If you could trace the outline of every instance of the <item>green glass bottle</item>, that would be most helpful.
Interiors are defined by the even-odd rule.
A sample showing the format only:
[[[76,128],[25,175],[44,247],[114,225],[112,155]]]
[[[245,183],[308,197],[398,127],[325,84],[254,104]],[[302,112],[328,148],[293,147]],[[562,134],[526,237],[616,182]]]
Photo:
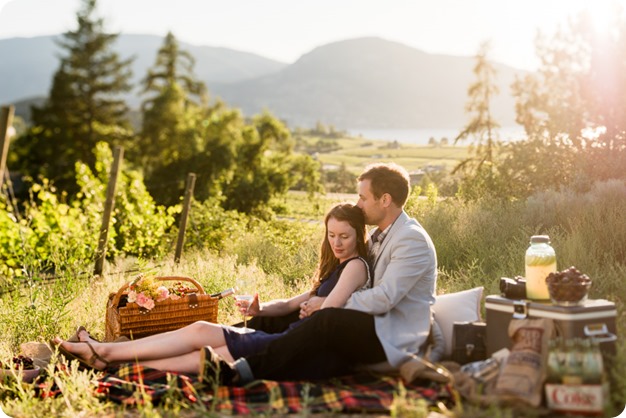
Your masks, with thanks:
[[[584,342],[584,348],[582,356],[582,364],[583,382],[586,384],[602,384],[604,371],[603,370],[603,362],[598,343],[594,341],[586,339]]]
[[[563,362],[562,360],[564,356],[562,341],[560,338],[556,338],[549,341],[548,350],[546,383],[551,383],[558,384],[562,383],[563,367]]]
[[[565,342],[565,347],[564,366],[562,382],[567,385],[578,385],[582,384],[582,370],[581,353],[579,339],[575,338],[576,339],[567,339]]]

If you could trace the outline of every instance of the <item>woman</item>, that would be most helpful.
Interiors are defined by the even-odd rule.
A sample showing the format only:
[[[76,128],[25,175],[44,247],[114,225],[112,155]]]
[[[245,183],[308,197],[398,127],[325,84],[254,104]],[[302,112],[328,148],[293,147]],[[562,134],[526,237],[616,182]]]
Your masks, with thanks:
[[[100,370],[105,368],[111,363],[136,361],[145,366],[184,373],[197,373],[200,367],[203,349],[208,346],[228,363],[242,356],[262,349],[273,339],[280,335],[220,325],[203,321],[199,321],[180,329],[132,341],[113,343],[100,343],[90,339],[78,342],[63,341],[57,337],[50,342],[66,357],[77,360],[86,366]],[[342,307],[353,292],[367,286],[370,281],[369,267],[365,259],[367,255],[365,224],[363,213],[357,206],[350,204],[339,204],[332,208],[325,217],[326,233],[321,246],[320,256],[312,290],[287,300],[277,300],[260,304],[256,294],[249,307],[242,301],[237,302],[239,309],[251,315],[268,316],[280,316],[299,310],[304,319],[311,312],[306,309],[306,302],[314,295],[327,296],[321,308]],[[89,335],[84,331],[78,335],[82,339]]]

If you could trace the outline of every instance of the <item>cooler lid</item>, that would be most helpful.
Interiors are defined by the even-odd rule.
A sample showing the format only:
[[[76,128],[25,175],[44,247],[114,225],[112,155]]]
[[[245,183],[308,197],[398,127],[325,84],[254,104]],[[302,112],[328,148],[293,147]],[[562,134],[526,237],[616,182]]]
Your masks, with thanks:
[[[587,299],[583,304],[576,306],[566,306],[556,305],[549,302],[542,302],[527,300],[516,300],[510,299],[497,295],[490,295],[486,297],[485,308],[489,310],[511,313],[512,314],[519,311],[520,307],[526,310],[526,314],[531,317],[536,317],[549,318],[559,320],[584,320],[604,318],[617,316],[617,311],[614,303],[603,299]]]

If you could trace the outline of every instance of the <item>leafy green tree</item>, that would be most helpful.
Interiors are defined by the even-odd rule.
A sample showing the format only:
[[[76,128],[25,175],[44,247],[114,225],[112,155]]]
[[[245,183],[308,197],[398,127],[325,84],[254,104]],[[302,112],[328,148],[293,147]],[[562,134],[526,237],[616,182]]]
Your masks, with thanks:
[[[293,153],[294,142],[284,124],[266,112],[255,117],[252,124],[242,128],[242,140],[236,152],[236,169],[231,178],[223,184],[225,200],[223,205],[225,209],[233,209],[246,213],[255,213],[263,215],[269,201],[273,197],[286,193],[289,188],[300,182],[304,182],[311,192],[320,190],[318,165],[308,156],[298,156]]]
[[[287,128],[269,113],[263,113],[247,123],[238,110],[230,109],[219,101],[208,106],[206,86],[193,78],[193,57],[180,49],[173,35],[169,32],[158,54],[154,69],[150,69],[144,81],[144,92],[155,94],[143,103],[143,125],[137,158],[144,168],[150,192],[159,203],[169,205],[177,203],[182,196],[186,177],[190,171],[196,174],[194,197],[201,202],[209,199],[219,202],[225,210],[264,214],[270,198],[284,193],[297,183],[310,190],[319,190],[319,175],[316,163],[309,157],[294,155],[294,142]]]
[[[453,174],[458,173],[462,174],[461,189],[467,197],[478,197],[494,188],[495,182],[494,164],[501,142],[498,138],[497,129],[499,125],[493,117],[491,109],[493,97],[499,93],[499,89],[496,84],[496,71],[494,67],[487,59],[489,48],[489,42],[483,42],[476,57],[476,64],[473,70],[477,80],[468,87],[468,102],[466,106],[466,112],[473,114],[468,125],[455,137],[455,143],[467,139],[472,139],[473,143],[469,150],[470,156],[458,164],[453,170]]]
[[[43,272],[76,270],[84,272],[87,265],[92,263],[96,252],[110,170],[113,160],[112,152],[106,143],[100,141],[93,152],[96,157],[95,172],[82,162],[76,162],[76,181],[80,188],[74,197],[63,201],[48,180],[44,178],[29,188],[30,199],[23,202],[19,209],[4,197],[0,195],[0,244],[5,249],[0,256],[0,278],[37,277]],[[107,255],[112,258],[119,255],[135,256],[144,258],[161,257],[170,249],[173,238],[170,234],[174,221],[174,216],[181,210],[180,206],[164,207],[156,204],[145,188],[141,174],[134,170],[123,170],[118,178],[116,198],[108,244]],[[4,285],[0,279],[0,289]]]
[[[139,171],[124,169],[118,179],[117,189],[113,216],[114,220],[109,235],[107,255],[111,257],[122,254],[148,258],[153,257],[163,256],[171,246],[171,239],[168,235],[174,222],[174,216],[182,210],[180,206],[167,207],[156,204],[144,185],[143,177]],[[76,170],[78,174],[77,180],[81,187],[80,191],[77,195],[79,203],[86,215],[93,217],[91,222],[99,227],[101,221],[110,169],[113,162],[113,156],[111,150],[107,144],[101,142],[96,145],[94,152],[98,162],[94,171],[84,164],[78,162]]]
[[[322,176],[320,163],[309,155],[301,155],[296,154],[291,157],[291,182],[293,185],[289,187],[291,189],[307,191],[311,197],[316,193],[322,193],[324,190],[321,180]]]
[[[266,216],[270,198],[283,194],[291,187],[303,188],[312,193],[321,191],[319,164],[309,156],[293,153],[294,142],[286,126],[268,113],[257,115],[249,124],[242,116],[238,110],[230,109],[219,102],[204,110],[204,116],[197,128],[199,140],[198,151],[189,156],[159,167],[150,175],[155,187],[151,191],[159,203],[169,205],[178,202],[183,195],[186,173],[191,172],[196,174],[194,197],[201,202],[214,197],[224,209]]]
[[[313,134],[318,135],[324,136],[328,134],[329,130],[328,129],[321,121],[317,121],[315,127],[312,132]]]
[[[517,121],[523,125],[528,136],[529,141],[509,146],[502,170],[513,179],[524,179],[527,183],[524,191],[543,190],[573,183],[586,188],[595,180],[626,177],[626,104],[626,19],[624,9],[615,4],[614,22],[607,28],[596,29],[589,15],[583,12],[570,20],[568,25],[550,38],[540,34],[536,44],[537,54],[541,61],[541,66],[537,72],[517,80],[513,87],[516,103]]]
[[[211,197],[215,197],[218,201],[224,202],[222,185],[230,181],[236,168],[236,157],[237,151],[242,141],[242,133],[245,123],[238,110],[228,108],[219,102],[213,106],[200,110],[202,117],[193,132],[197,141],[192,152],[188,152],[171,159],[166,163],[159,163],[151,170],[146,183],[151,193],[160,204],[171,205],[180,202],[184,192],[185,182],[188,173],[192,172],[196,174],[194,197],[202,202]]]
[[[55,182],[58,187],[71,193],[76,192],[74,165],[75,161],[82,161],[94,169],[95,159],[92,151],[99,140],[114,144],[126,145],[131,137],[130,125],[127,120],[128,107],[118,95],[130,89],[130,60],[121,60],[111,48],[118,35],[105,33],[103,19],[94,17],[97,0],[83,0],[83,4],[77,15],[78,29],[65,33],[59,44],[66,54],[61,59],[60,66],[54,76],[48,99],[41,107],[32,107],[33,126],[28,133],[17,141],[15,147],[20,158],[21,168],[32,175],[42,174]]]
[[[339,193],[354,193],[357,181],[357,177],[355,174],[348,171],[345,162],[342,162],[340,166],[337,170],[329,171],[325,171],[325,181],[328,191]]]

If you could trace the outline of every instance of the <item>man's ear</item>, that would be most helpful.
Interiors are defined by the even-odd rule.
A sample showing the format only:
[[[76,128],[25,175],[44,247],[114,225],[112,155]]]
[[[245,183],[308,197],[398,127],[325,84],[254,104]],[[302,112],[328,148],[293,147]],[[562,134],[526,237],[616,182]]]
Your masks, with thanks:
[[[384,207],[389,207],[392,202],[392,199],[390,194],[388,193],[384,193],[381,198]]]

